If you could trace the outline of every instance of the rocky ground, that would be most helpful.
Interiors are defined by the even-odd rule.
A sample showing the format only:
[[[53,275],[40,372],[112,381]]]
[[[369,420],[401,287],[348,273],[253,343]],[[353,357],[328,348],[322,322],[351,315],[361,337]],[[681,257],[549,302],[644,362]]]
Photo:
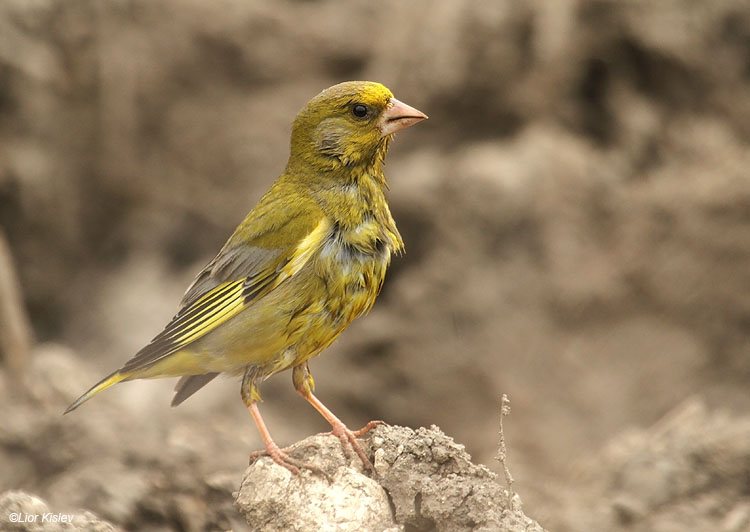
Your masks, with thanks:
[[[514,412],[506,421],[509,462],[525,513],[549,530],[742,530],[750,527],[746,493],[750,351],[750,8],[744,0],[633,2],[517,0],[494,2],[237,1],[117,0],[8,0],[0,5],[0,226],[10,246],[35,339],[27,370],[19,369],[6,347],[0,406],[0,490],[27,490],[60,511],[83,508],[126,530],[243,530],[247,523],[232,501],[243,480],[248,450],[261,447],[233,381],[219,379],[175,411],[169,408],[170,382],[125,383],[65,418],[58,415],[68,402],[146,343],[173,314],[184,288],[285,165],[290,119],[309,97],[344,78],[384,81],[400,99],[428,113],[431,119],[397,136],[387,164],[392,210],[406,242],[407,254],[395,260],[376,307],[312,365],[320,397],[353,427],[374,418],[413,428],[437,425],[495,473],[500,395],[509,394]],[[324,422],[295,395],[286,375],[265,382],[263,412],[276,439],[285,445],[326,429]]]

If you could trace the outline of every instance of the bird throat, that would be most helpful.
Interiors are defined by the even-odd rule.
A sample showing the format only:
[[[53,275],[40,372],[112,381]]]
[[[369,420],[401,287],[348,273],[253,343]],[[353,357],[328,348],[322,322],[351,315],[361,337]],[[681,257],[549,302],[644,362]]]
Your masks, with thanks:
[[[336,229],[336,238],[353,250],[365,253],[379,253],[387,250],[387,254],[402,251],[403,243],[387,203],[385,193],[387,189],[387,183],[382,170],[382,160],[379,156],[370,166],[364,166],[353,169],[352,178],[347,180],[329,184],[315,193],[316,198],[327,216]]]

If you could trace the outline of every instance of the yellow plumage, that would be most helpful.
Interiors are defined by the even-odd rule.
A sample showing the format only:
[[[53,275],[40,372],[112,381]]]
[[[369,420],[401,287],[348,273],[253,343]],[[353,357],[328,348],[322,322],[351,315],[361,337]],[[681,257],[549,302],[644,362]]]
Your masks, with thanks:
[[[220,373],[243,374],[242,395],[266,441],[267,450],[276,461],[294,470],[291,460],[274,446],[257,410],[258,380],[288,368],[294,368],[293,382],[298,391],[319,410],[361,455],[352,433],[312,395],[313,383],[306,362],[326,349],[353,320],[371,308],[381,288],[392,255],[404,247],[386,201],[387,184],[381,167],[393,133],[427,117],[395,99],[386,87],[372,82],[348,82],[329,88],[311,100],[298,115],[293,126],[289,163],[281,176],[234,232],[217,256],[200,273],[183,298],[180,309],[165,329],[121,368],[98,383],[69,407],[69,412],[100,391],[124,380],[181,376],[173,404],[177,405]]]

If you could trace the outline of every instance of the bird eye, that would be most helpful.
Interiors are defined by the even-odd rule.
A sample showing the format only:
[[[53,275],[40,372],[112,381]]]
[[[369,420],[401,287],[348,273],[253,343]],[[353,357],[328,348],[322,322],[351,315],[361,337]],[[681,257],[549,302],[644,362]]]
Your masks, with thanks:
[[[355,117],[359,118],[363,118],[368,115],[369,109],[366,105],[362,104],[354,104],[352,107],[352,113]]]

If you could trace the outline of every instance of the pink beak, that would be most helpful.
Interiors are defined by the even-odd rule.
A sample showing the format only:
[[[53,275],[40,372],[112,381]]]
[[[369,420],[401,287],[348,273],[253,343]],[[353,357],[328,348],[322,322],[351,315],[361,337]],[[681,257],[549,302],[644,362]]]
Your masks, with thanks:
[[[406,128],[428,118],[424,113],[394,98],[390,98],[388,106],[381,116],[379,122],[379,127],[382,137],[384,137]]]

